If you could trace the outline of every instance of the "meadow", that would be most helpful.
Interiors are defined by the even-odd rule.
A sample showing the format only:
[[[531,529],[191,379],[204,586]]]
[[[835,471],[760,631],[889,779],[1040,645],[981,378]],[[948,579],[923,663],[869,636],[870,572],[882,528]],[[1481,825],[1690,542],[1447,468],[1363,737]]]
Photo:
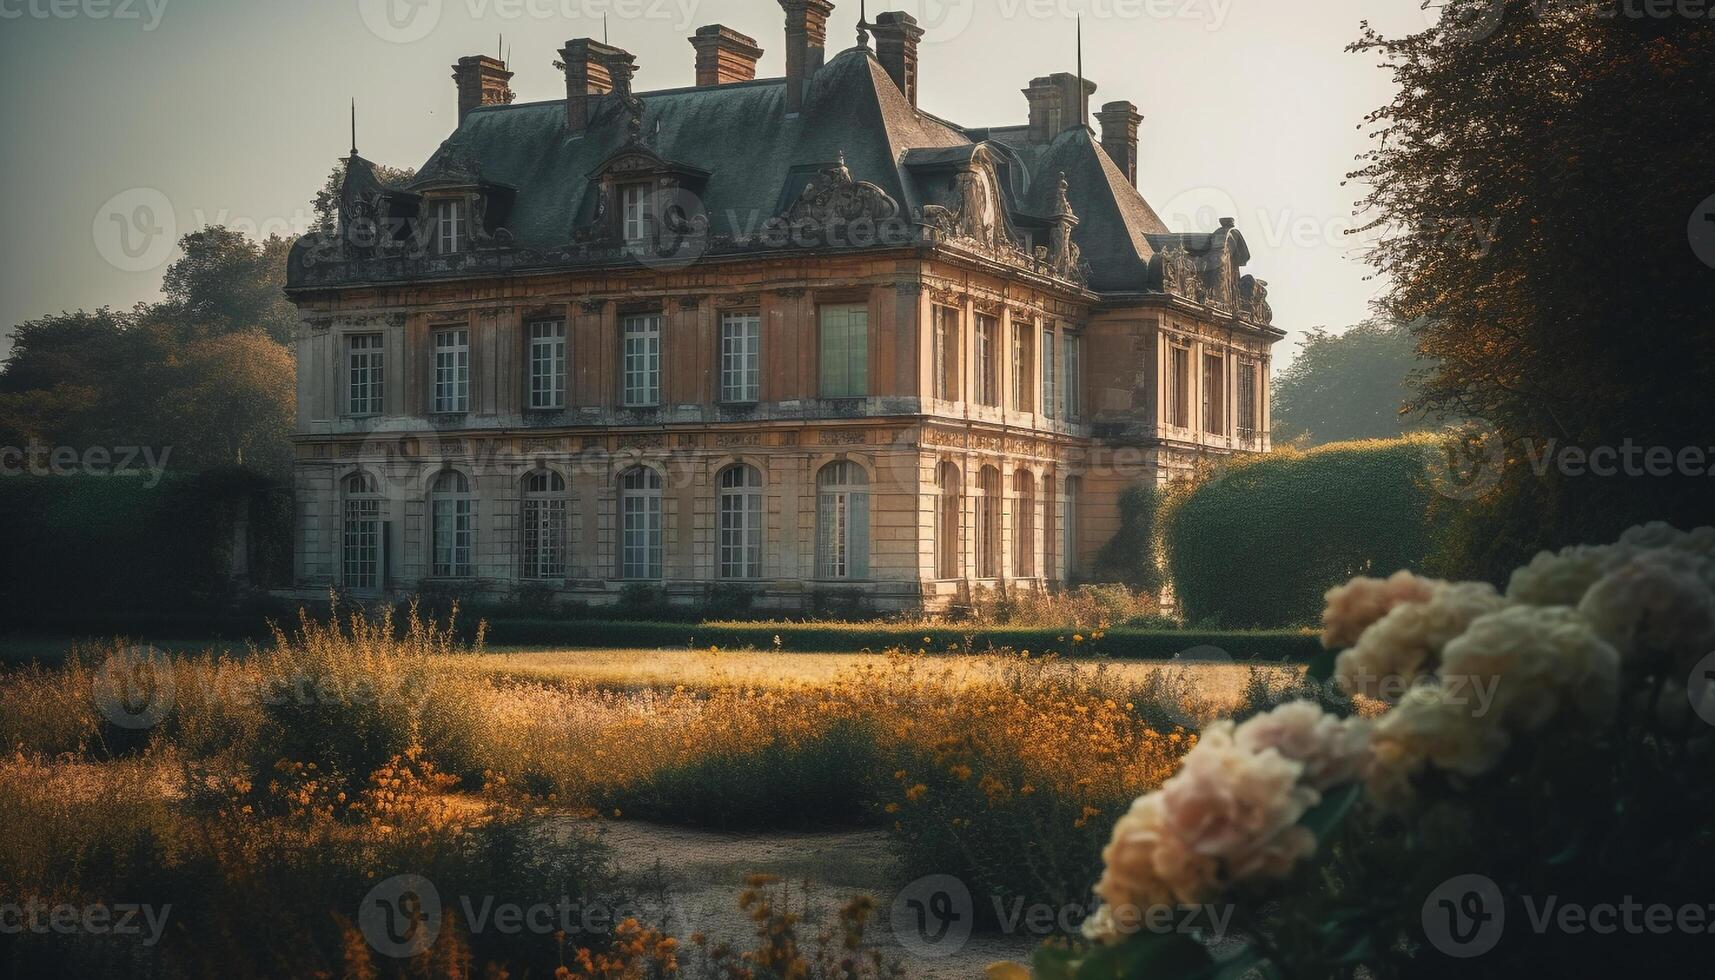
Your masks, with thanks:
[[[399,875],[421,875],[444,893],[526,908],[563,903],[610,909],[635,908],[643,869],[617,866],[604,832],[638,822],[746,834],[847,830],[885,834],[898,885],[934,873],[955,875],[986,899],[1064,904],[1086,901],[1110,825],[1131,800],[1169,775],[1209,717],[1253,713],[1299,690],[1299,669],[1060,658],[1044,651],[930,652],[928,646],[849,654],[784,653],[773,650],[488,650],[481,628],[468,643],[455,624],[352,613],[310,620],[245,650],[146,652],[119,642],[78,646],[59,665],[17,667],[0,678],[0,808],[13,817],[0,857],[3,894],[55,905],[146,901],[174,909],[156,945],[24,934],[12,945],[12,967],[73,961],[83,976],[198,976],[238,962],[260,975],[395,976],[419,975],[652,976],[889,975],[892,965],[863,898],[812,924],[782,883],[757,878],[739,894],[750,935],[667,937],[642,915],[587,928],[501,931],[472,919],[471,905],[444,908],[433,941],[403,960],[379,955],[360,915],[372,888]]]

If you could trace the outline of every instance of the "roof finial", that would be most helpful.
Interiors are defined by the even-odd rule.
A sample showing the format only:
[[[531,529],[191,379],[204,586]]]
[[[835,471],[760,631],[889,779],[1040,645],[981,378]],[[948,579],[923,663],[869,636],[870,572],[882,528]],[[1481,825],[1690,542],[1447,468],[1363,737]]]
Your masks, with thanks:
[[[1077,17],[1077,64],[1078,104],[1080,109],[1079,126],[1083,128],[1088,128],[1089,109],[1084,76],[1082,44],[1081,19],[1081,12]]]
[[[355,96],[351,101],[351,148],[350,157],[354,158],[358,157],[357,141],[356,136],[356,125]]]
[[[609,44],[608,21],[608,14],[604,13],[603,18],[603,44]]]
[[[869,25],[867,21],[867,0],[860,0],[860,14],[857,26],[857,36],[858,46],[867,49],[869,45]]]

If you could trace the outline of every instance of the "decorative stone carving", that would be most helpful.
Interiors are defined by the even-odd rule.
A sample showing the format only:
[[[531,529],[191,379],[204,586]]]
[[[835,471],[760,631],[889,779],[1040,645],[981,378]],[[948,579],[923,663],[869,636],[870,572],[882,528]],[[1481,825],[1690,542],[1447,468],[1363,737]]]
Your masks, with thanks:
[[[1018,251],[1016,236],[1012,233],[995,173],[989,164],[973,157],[973,167],[954,175],[952,194],[941,203],[925,205],[922,209],[923,220],[946,239],[972,245],[986,252],[995,252],[1004,249]]]
[[[788,235],[791,242],[833,245],[905,244],[911,237],[907,223],[901,220],[899,204],[878,185],[854,179],[841,154],[839,161],[812,178],[789,209],[763,229],[762,239],[766,242],[783,234]]]
[[[1047,260],[1054,273],[1064,278],[1079,282],[1086,281],[1080,247],[1073,241],[1072,235],[1080,220],[1069,202],[1069,183],[1065,173],[1061,172],[1058,177],[1058,185],[1055,204],[1050,216],[1051,224],[1049,231],[1050,241],[1048,248]]]
[[[1241,316],[1260,326],[1271,326],[1273,317],[1272,310],[1267,301],[1267,282],[1246,274],[1240,281],[1239,296],[1239,311]]]

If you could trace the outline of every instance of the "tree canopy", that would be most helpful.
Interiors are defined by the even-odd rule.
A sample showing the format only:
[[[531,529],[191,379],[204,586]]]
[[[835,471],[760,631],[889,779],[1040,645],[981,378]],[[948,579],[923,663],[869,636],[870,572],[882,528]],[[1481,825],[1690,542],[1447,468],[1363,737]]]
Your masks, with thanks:
[[[1381,319],[1369,319],[1339,334],[1323,328],[1313,329],[1302,343],[1297,357],[1273,379],[1273,438],[1277,444],[1300,442],[1311,445],[1342,441],[1389,438],[1424,426],[1421,414],[1407,413],[1404,405],[1415,395],[1409,380],[1420,364],[1412,335],[1404,326]]]

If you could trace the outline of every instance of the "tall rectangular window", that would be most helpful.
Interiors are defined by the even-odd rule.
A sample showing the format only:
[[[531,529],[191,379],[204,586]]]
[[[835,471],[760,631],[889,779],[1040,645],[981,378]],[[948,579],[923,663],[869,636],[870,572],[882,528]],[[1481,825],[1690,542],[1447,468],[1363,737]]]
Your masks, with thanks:
[[[621,189],[623,226],[622,233],[626,243],[635,245],[647,242],[651,235],[652,219],[650,201],[650,188],[648,184],[628,184]]]
[[[623,406],[630,408],[654,407],[660,404],[661,346],[661,329],[662,319],[660,315],[631,315],[623,319]]]
[[[951,307],[936,305],[933,309],[934,322],[933,327],[934,332],[932,357],[933,385],[933,397],[946,401],[959,401],[958,368],[960,361],[959,311]]]
[[[1063,365],[1064,417],[1069,421],[1078,420],[1082,417],[1081,337],[1068,334],[1063,337]]]
[[[731,312],[722,314],[721,327],[721,401],[731,404],[750,404],[760,401],[760,315],[755,312]]]
[[[566,357],[566,326],[562,320],[533,321],[529,327],[530,409],[564,409],[567,370]]]
[[[1213,435],[1226,435],[1226,416],[1225,359],[1219,354],[1205,354],[1203,359],[1202,422],[1204,431]]]
[[[1055,415],[1058,398],[1056,383],[1057,377],[1057,368],[1055,331],[1051,328],[1046,328],[1041,332],[1042,384],[1041,411],[1044,416],[1051,418]]]
[[[446,255],[456,254],[463,251],[466,233],[465,205],[463,201],[453,200],[442,200],[436,205],[437,227],[437,246],[439,254]]]
[[[825,305],[820,308],[820,393],[822,398],[861,398],[868,396],[868,306],[860,304]]]
[[[433,409],[435,413],[461,413],[469,411],[469,335],[467,329],[445,329],[434,333],[434,364]]]
[[[349,336],[347,342],[348,384],[347,413],[352,416],[382,415],[384,387],[383,336],[379,334],[359,334]]]
[[[1032,397],[1034,386],[1031,344],[1035,331],[1034,324],[1027,321],[1015,321],[1013,325],[1011,359],[1012,381],[1012,406],[1015,411],[1028,412],[1032,410]]]
[[[1238,437],[1250,443],[1258,438],[1261,419],[1260,385],[1260,364],[1253,359],[1240,359],[1238,367],[1237,389],[1238,403]]]
[[[974,341],[976,400],[981,405],[995,406],[999,404],[999,320],[993,316],[978,314],[976,318]]]
[[[1168,425],[1187,429],[1190,425],[1190,349],[1175,344],[1170,346],[1167,365],[1166,412]]]

